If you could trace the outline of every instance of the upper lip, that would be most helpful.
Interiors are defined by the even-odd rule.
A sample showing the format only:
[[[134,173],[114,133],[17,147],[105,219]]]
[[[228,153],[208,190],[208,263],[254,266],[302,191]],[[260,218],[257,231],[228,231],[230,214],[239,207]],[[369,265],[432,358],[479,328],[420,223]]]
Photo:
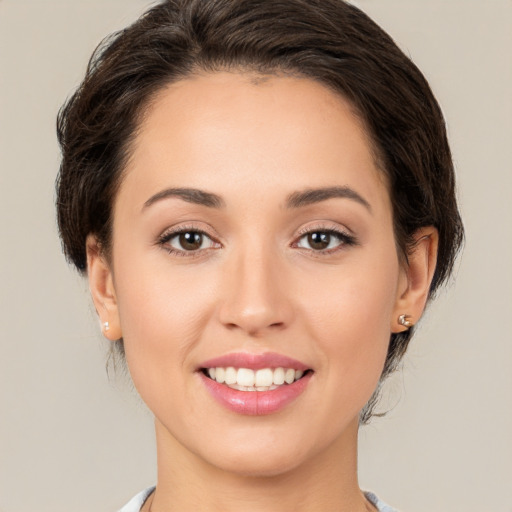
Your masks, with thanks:
[[[207,360],[200,364],[199,369],[219,367],[225,367],[246,368],[256,370],[266,368],[276,368],[281,367],[305,371],[311,368],[299,361],[285,355],[272,352],[266,352],[261,354],[257,354],[244,352],[238,352],[223,355],[218,357]]]

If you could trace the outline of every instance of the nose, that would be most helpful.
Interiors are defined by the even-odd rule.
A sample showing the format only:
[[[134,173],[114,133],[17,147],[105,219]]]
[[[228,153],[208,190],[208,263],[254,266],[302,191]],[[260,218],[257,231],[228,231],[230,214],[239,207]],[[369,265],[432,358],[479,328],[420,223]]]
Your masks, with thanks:
[[[286,272],[279,263],[277,255],[261,250],[257,252],[251,251],[246,251],[242,254],[236,255],[227,265],[223,288],[222,299],[219,309],[219,318],[221,323],[230,330],[238,329],[252,337],[259,337],[270,331],[277,331],[286,328],[291,322],[293,315],[293,309],[290,297],[290,290],[287,284]]]

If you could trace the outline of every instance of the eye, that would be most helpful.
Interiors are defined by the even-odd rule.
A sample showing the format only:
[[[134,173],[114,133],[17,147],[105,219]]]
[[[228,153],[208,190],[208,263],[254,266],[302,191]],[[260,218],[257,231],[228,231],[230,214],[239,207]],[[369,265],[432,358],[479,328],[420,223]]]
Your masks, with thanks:
[[[182,230],[169,233],[164,233],[158,242],[167,249],[171,253],[185,255],[184,253],[192,253],[217,247],[220,245],[205,233],[199,230],[191,229],[182,229]]]
[[[317,230],[308,232],[302,235],[296,244],[297,247],[311,250],[317,252],[331,252],[345,245],[353,245],[356,243],[354,237],[345,233],[330,229],[328,230]]]

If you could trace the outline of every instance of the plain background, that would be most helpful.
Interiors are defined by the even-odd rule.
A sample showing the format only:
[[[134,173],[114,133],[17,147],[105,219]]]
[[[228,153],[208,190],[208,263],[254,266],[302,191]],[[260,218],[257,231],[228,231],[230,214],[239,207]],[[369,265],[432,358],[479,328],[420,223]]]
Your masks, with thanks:
[[[107,342],[102,340],[85,282],[67,267],[62,257],[54,220],[53,190],[59,159],[54,127],[57,110],[82,77],[89,55],[103,36],[133,20],[149,3],[143,0],[0,0],[0,344],[0,512],[113,512],[138,491],[156,480],[152,419],[123,378],[108,379],[105,370]],[[386,29],[426,74],[445,112],[459,181],[459,195],[468,238],[455,285],[450,286],[429,310],[407,356],[402,373],[390,381],[387,403],[394,408],[386,418],[374,421],[361,432],[360,478],[362,487],[374,490],[385,500],[405,512],[512,512],[512,332],[512,207],[512,2],[508,0],[361,0],[356,3]]]

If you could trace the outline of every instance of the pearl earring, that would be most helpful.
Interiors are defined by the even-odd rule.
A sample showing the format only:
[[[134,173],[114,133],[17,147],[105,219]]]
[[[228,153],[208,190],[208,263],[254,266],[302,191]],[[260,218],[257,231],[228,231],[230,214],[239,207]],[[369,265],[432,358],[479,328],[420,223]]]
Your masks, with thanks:
[[[108,331],[110,329],[109,322],[107,321],[105,322],[104,322],[103,326],[105,331]]]
[[[398,323],[403,326],[407,328],[409,328],[413,326],[413,323],[409,320],[411,317],[409,315],[403,314],[398,317]]]

